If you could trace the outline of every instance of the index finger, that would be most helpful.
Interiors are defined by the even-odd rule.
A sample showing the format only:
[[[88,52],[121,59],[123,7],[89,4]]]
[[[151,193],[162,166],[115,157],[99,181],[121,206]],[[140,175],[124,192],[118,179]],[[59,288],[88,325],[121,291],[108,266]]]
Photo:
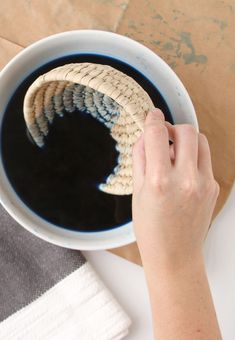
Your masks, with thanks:
[[[146,166],[146,175],[150,174],[150,176],[158,174],[164,174],[170,169],[171,165],[170,155],[169,150],[169,138],[168,131],[165,125],[165,121],[163,113],[157,109],[156,110],[149,112],[146,119],[144,129],[144,142],[145,146]]]

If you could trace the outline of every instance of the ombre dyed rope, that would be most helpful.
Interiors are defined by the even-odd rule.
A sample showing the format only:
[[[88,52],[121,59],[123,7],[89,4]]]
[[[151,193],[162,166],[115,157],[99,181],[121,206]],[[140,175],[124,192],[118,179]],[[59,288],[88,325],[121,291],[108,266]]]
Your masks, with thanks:
[[[117,151],[119,152],[118,163],[111,174],[107,178],[106,183],[100,184],[100,189],[107,193],[121,195],[132,194],[132,147],[141,134],[146,116],[147,112],[155,107],[154,106],[149,96],[135,80],[110,66],[90,63],[77,63],[75,64],[68,64],[54,69],[38,77],[29,88],[24,99],[24,116],[27,127],[34,141],[39,147],[43,146],[53,120],[56,115],[62,116],[67,112],[73,112],[76,110],[90,114],[96,119],[102,123],[109,129],[111,135],[117,143]]]

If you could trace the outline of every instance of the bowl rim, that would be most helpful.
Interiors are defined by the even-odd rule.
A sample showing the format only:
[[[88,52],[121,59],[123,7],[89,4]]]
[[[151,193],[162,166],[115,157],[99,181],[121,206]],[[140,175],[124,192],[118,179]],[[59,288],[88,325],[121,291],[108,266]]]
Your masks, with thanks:
[[[68,248],[84,250],[89,250],[110,249],[126,245],[135,241],[135,237],[132,225],[132,222],[123,225],[116,228],[103,231],[93,232],[77,232],[65,230],[67,233],[60,233],[55,232],[55,228],[58,232],[59,228],[52,224],[47,222],[38,215],[34,216],[32,211],[20,200],[21,204],[17,206],[14,200],[18,196],[12,187],[7,177],[3,166],[3,181],[6,181],[10,187],[6,193],[2,188],[1,178],[0,185],[0,202],[8,213],[23,227],[42,239],[51,243]],[[0,73],[0,83],[3,75],[11,71],[19,60],[20,60],[29,54],[34,50],[40,49],[41,46],[57,39],[59,40],[73,35],[78,37],[81,35],[92,35],[96,34],[112,38],[116,37],[117,41],[125,42],[139,49],[145,50],[146,53],[157,61],[164,68],[166,73],[168,72],[171,78],[177,85],[180,90],[188,108],[191,112],[192,123],[198,131],[199,128],[196,115],[192,101],[184,85],[176,74],[165,61],[147,47],[140,43],[128,37],[112,32],[100,30],[86,29],[74,30],[62,32],[45,37],[33,43],[18,53],[15,57],[10,60]],[[112,239],[113,229],[119,229],[121,235],[121,229],[125,233],[123,239]],[[40,223],[44,223],[46,222],[51,229],[46,231],[40,227]],[[83,240],[79,238],[75,238],[75,234],[81,236],[81,233],[86,234],[87,238]],[[94,235],[96,239],[91,240]],[[22,206],[24,207],[24,211],[22,211]],[[110,236],[107,241],[107,235]],[[35,216],[37,220],[33,220]]]

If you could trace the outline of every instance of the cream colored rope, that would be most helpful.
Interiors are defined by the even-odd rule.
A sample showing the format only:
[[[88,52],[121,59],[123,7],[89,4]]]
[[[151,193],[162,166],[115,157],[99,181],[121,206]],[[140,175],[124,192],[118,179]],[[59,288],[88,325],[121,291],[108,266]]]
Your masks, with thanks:
[[[108,193],[120,195],[132,194],[132,147],[141,133],[147,112],[155,107],[154,106],[149,96],[135,80],[123,73],[109,66],[89,63],[77,63],[75,64],[68,64],[54,69],[38,77],[29,88],[24,99],[24,116],[27,127],[36,144],[41,148],[44,144],[44,137],[48,134],[50,125],[56,115],[63,116],[64,112],[72,112],[76,110],[85,111],[104,124],[110,131],[111,135],[117,142],[117,149],[119,153],[118,164],[108,178],[105,183],[100,185],[100,189]]]

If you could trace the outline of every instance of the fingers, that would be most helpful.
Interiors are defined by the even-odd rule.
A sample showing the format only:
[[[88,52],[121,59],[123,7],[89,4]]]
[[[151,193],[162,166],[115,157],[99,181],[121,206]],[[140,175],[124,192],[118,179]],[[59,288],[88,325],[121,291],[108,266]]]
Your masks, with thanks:
[[[165,125],[167,128],[169,137],[169,141],[173,143],[174,143],[174,126],[170,123],[166,121],[165,120]],[[174,144],[171,144],[169,147],[170,158],[172,162],[173,164],[175,160],[175,155]]]
[[[143,133],[136,143],[133,148],[132,168],[133,174],[133,182],[134,190],[139,188],[142,184],[144,179],[145,169],[145,159],[144,142]]]
[[[173,126],[174,138],[175,163],[175,165],[183,168],[187,171],[196,171],[198,162],[198,133],[195,128],[191,125],[185,124],[182,124]]]
[[[170,169],[171,165],[169,150],[169,138],[168,131],[165,125],[165,121],[163,113],[159,109],[155,109],[153,112],[149,112],[146,119],[144,129],[144,140],[146,163],[146,175],[153,176],[164,174]]]
[[[169,140],[172,142],[174,142],[174,126],[170,123],[166,121],[165,122],[165,126],[167,127],[169,136]]]
[[[134,187],[143,183],[145,175],[150,178],[155,177],[161,178],[161,175],[166,175],[167,171],[169,171],[172,165],[178,167],[187,174],[195,174],[198,170],[208,176],[213,177],[213,173],[209,145],[205,136],[198,132],[193,126],[186,124],[172,125],[165,121],[163,113],[159,109],[155,109],[153,112],[149,112],[146,119],[143,134],[134,147],[133,154],[133,175]],[[169,140],[170,140],[174,143],[169,147]]]
[[[212,166],[210,150],[209,146],[208,141],[205,135],[199,133],[198,140],[198,170],[206,174],[211,177],[213,177],[213,173]]]
[[[200,133],[198,133],[194,127],[187,125],[177,125],[173,126],[171,123],[166,122],[170,140],[174,143],[170,148],[170,157],[175,163],[175,160],[178,164],[187,166],[198,170],[211,177],[213,177],[213,173],[212,166],[210,150],[208,142],[206,136]],[[174,145],[174,151],[171,149]]]

